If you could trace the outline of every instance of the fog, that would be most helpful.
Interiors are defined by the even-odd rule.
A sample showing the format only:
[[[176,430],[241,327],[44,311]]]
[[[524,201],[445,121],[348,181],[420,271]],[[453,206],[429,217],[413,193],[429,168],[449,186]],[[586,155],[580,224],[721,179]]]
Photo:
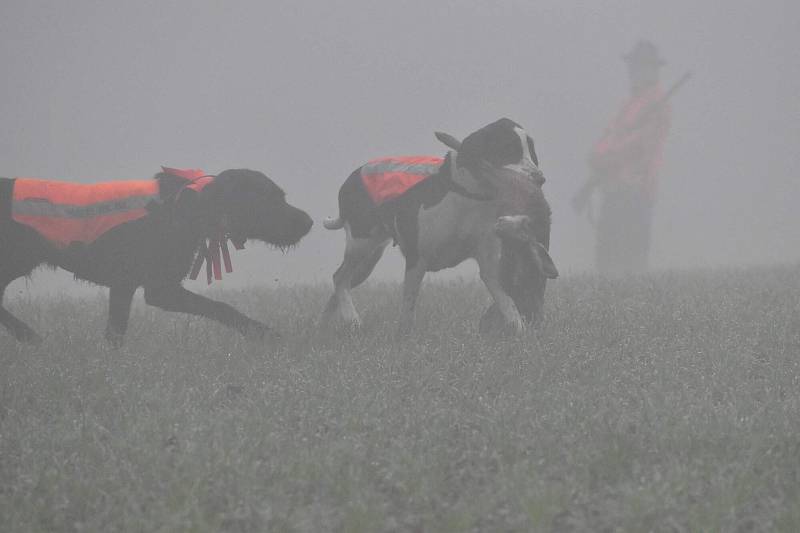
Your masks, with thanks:
[[[291,202],[307,210],[317,222],[311,234],[287,256],[257,245],[234,255],[235,271],[222,286],[328,282],[341,257],[344,234],[323,230],[320,220],[337,212],[337,189],[350,172],[368,159],[384,155],[443,154],[446,149],[433,138],[434,129],[462,136],[504,115],[524,125],[535,140],[553,213],[552,256],[563,275],[593,268],[593,233],[587,221],[571,212],[569,199],[587,175],[586,154],[627,95],[627,78],[621,57],[640,37],[654,41],[668,62],[661,75],[665,87],[689,69],[696,75],[672,100],[673,114],[655,219],[652,266],[662,268],[784,263],[798,261],[800,168],[800,39],[796,30],[800,9],[791,2],[681,2],[375,1],[166,2],[4,1],[0,5],[0,59],[4,77],[0,93],[0,174],[82,181],[149,178],[162,165],[203,168],[213,173],[235,166],[263,170],[286,190]],[[400,252],[392,252],[376,270],[375,279],[401,279]],[[36,278],[58,288],[65,278],[44,272]],[[474,277],[475,267],[464,266],[448,276]]]

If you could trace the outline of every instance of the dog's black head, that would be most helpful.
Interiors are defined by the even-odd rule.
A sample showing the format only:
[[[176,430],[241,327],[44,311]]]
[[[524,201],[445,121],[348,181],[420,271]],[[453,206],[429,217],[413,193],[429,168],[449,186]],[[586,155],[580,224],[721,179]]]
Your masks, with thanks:
[[[528,175],[540,184],[544,184],[544,177],[538,167],[539,163],[532,138],[527,133],[519,124],[507,118],[503,118],[483,127],[469,135],[461,142],[449,135],[437,133],[437,137],[448,146],[458,151],[458,164],[467,168],[476,176],[495,170],[509,170]]]
[[[256,239],[281,248],[293,246],[310,231],[313,221],[306,212],[287,203],[285,192],[262,172],[245,169],[231,169],[221,173],[203,189],[201,194],[207,207],[220,221],[234,242],[242,242],[247,239]]]

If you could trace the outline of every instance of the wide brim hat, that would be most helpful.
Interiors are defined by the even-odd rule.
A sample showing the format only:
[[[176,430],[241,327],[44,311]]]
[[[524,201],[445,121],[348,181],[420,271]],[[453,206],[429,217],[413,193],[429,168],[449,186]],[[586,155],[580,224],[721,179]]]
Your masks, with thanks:
[[[666,65],[666,61],[660,55],[657,47],[652,42],[645,40],[639,40],[631,51],[621,57],[628,64],[632,66],[662,66]]]

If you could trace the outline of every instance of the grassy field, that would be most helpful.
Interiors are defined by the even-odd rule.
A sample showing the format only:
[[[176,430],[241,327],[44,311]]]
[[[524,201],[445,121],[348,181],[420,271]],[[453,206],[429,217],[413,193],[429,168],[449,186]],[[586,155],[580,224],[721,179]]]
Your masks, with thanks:
[[[428,284],[422,293],[416,334],[399,345],[392,342],[398,286],[378,284],[355,292],[366,325],[361,333],[325,339],[314,338],[314,323],[329,291],[322,287],[216,293],[252,315],[276,324],[289,340],[277,350],[242,338],[215,324],[136,305],[126,346],[114,352],[102,343],[106,304],[102,297],[32,301],[11,298],[8,306],[48,336],[40,348],[21,347],[0,331],[0,527],[6,531],[605,531],[800,531],[800,272],[796,267],[661,274],[622,282],[575,276],[556,281],[548,288],[547,318],[540,332],[494,343],[476,335],[477,321],[489,298],[478,284]]]

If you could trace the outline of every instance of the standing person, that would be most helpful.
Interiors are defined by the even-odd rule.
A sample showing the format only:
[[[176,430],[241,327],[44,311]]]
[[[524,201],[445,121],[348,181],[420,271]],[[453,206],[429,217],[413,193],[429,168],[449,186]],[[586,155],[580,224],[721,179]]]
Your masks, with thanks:
[[[643,39],[637,43],[631,52],[623,56],[628,72],[630,84],[630,96],[599,140],[595,143],[588,160],[592,177],[574,199],[574,207],[579,211],[586,207],[595,188],[600,189],[602,195],[601,210],[597,220],[596,263],[598,270],[605,274],[638,273],[647,270],[653,209],[656,198],[658,172],[661,166],[663,150],[670,125],[670,109],[659,81],[660,68],[665,64],[654,44]]]

